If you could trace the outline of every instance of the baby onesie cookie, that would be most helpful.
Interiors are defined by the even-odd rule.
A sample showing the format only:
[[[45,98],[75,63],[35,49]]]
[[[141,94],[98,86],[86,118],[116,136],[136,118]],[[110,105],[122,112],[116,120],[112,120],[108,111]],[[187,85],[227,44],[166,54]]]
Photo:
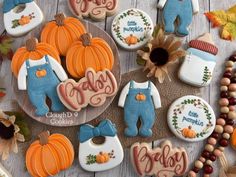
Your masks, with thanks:
[[[107,42],[103,39],[98,37],[93,38],[91,34],[90,33],[86,33],[82,35],[81,34],[80,40],[77,41],[72,44],[68,50],[66,57],[66,66],[69,73],[75,78],[81,78],[85,76],[85,71],[86,73],[87,68],[91,67],[92,68],[97,72],[97,71],[101,71],[105,69],[107,69],[111,70],[113,66],[114,62],[114,57],[113,52],[111,48]]]
[[[57,134],[57,133],[50,135],[51,134],[47,131],[46,131],[39,134],[39,140],[37,140],[32,143],[28,149],[26,153],[26,165],[27,169],[31,176],[42,176],[46,177],[49,176],[53,176],[59,173],[60,171],[68,169],[72,165],[74,158],[74,151],[73,146],[69,139],[65,136],[61,134]]]
[[[218,49],[214,44],[211,34],[207,33],[195,40],[190,41],[189,46],[190,47],[187,51],[187,54],[179,72],[179,78],[183,81],[194,86],[195,86],[201,87],[209,85],[212,79],[213,72],[216,64]]]
[[[44,42],[49,44],[55,47],[58,51],[61,56],[66,56],[66,54],[69,48],[73,43],[74,42],[80,39],[80,36],[86,32],[86,30],[84,26],[78,19],[71,17],[67,17],[62,13],[58,13],[60,14],[55,15],[55,20],[48,22],[44,27],[41,33],[41,42]]]
[[[41,10],[36,3],[32,0],[4,0],[3,5],[3,15],[4,25],[7,32],[9,34],[13,36],[19,36],[23,35],[27,33],[42,23],[43,19],[43,14]]]
[[[158,8],[163,9],[163,17],[165,28],[165,32],[168,33],[174,33],[175,31],[175,23],[178,18],[178,26],[176,30],[176,33],[181,36],[185,36],[189,34],[188,28],[192,21],[193,16],[194,14],[199,12],[199,5],[198,0],[159,0],[158,7]]]
[[[80,18],[87,17],[91,17],[93,20],[98,21],[104,20],[106,17],[107,16],[111,16],[115,13],[118,6],[118,0],[77,0],[68,0],[69,6],[73,14],[79,17]]]
[[[114,19],[112,23],[112,30],[111,28],[112,35],[115,41],[122,47],[129,50],[133,50],[138,49],[142,47],[152,38],[152,34],[154,29],[153,23],[151,19],[148,14],[138,9],[133,8],[124,11],[117,15]]]
[[[152,130],[151,130],[156,119],[155,110],[156,109],[161,107],[161,102],[159,93],[157,89],[154,84],[150,81],[149,81],[142,83],[138,83],[132,80],[123,88],[123,89],[120,95],[118,106],[123,107],[124,109],[124,120],[127,127],[124,132],[126,136],[133,137],[139,135],[144,137],[148,137],[152,136]],[[137,123],[140,118],[141,122],[141,126],[138,131]]]
[[[136,143],[131,146],[130,154],[131,156],[131,161],[134,168],[137,174],[142,177],[146,176],[151,176],[153,175],[157,177],[169,177],[180,176],[184,175],[184,174],[188,167],[188,156],[185,149],[181,147],[182,148],[173,148],[171,142],[167,140],[162,143],[161,147],[158,147],[154,149],[151,149],[150,145],[146,143]]]
[[[190,96],[185,96],[178,99],[169,107],[167,118],[168,124],[172,132],[179,138],[186,141],[191,142],[201,141],[209,137],[214,130],[216,120],[215,115],[213,110],[207,102],[202,99],[198,97],[189,95]]]
[[[66,81],[59,84],[57,88],[57,90],[59,97],[62,102],[69,110],[74,111],[79,111],[83,108],[88,107],[86,106],[90,105],[94,107],[98,107],[104,104],[107,98],[112,96],[116,94],[118,88],[117,87],[117,83],[115,78],[111,71],[107,70],[107,69],[102,71],[96,72],[92,68],[88,68],[86,71],[85,77],[79,80],[79,82],[75,82],[74,80],[70,79],[66,80]]]
[[[78,137],[80,142],[79,147],[79,162],[82,168],[87,171],[91,171],[95,172],[108,170],[113,168],[117,166],[123,161],[124,155],[123,149],[119,140],[117,136],[117,131],[114,124],[109,120],[105,119],[107,120],[102,120],[97,127],[94,127],[88,124],[82,125],[80,128]],[[95,137],[99,137],[97,136],[101,136],[105,138],[105,140],[103,144],[99,144],[99,145],[96,144],[91,140]]]
[[[20,69],[18,76],[18,90],[27,90],[29,99],[33,105],[36,109],[35,114],[37,116],[44,116],[50,111],[46,103],[46,96],[48,96],[52,103],[51,108],[53,112],[59,112],[64,110],[64,107],[59,98],[56,90],[59,83],[68,79],[67,75],[62,67],[55,59],[50,56],[46,55],[42,59],[38,60],[33,60],[29,59],[24,62]]]

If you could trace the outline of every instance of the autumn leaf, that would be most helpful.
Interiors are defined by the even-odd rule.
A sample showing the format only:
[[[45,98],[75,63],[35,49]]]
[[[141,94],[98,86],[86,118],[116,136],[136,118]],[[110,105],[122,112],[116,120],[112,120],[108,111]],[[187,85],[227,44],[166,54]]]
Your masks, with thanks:
[[[0,60],[4,60],[2,59],[5,58],[5,57],[9,59],[10,61],[12,58],[13,54],[12,47],[13,39],[10,37],[4,34],[0,36]]]
[[[212,22],[212,26],[215,27],[221,27],[221,38],[222,38],[226,40],[232,40],[236,39],[236,5],[235,5],[226,11],[222,10],[218,10],[206,13],[205,14],[208,19]]]

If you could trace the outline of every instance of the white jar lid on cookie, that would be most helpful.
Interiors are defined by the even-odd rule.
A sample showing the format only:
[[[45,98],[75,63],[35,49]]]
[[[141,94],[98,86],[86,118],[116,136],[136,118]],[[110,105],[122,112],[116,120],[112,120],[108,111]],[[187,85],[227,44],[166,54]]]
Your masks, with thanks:
[[[172,132],[179,138],[186,141],[190,142],[194,142],[203,140],[209,137],[212,133],[214,131],[215,125],[216,120],[214,112],[210,105],[205,101],[202,99],[198,97],[189,95],[190,96],[185,96],[178,99],[170,106],[167,117],[168,119],[168,124]]]
[[[112,23],[112,29],[111,29],[114,40],[122,47],[129,50],[133,50],[138,49],[144,46],[152,37],[153,30],[154,28],[153,23],[151,19],[148,14],[138,9],[132,8],[122,12],[115,17]]]

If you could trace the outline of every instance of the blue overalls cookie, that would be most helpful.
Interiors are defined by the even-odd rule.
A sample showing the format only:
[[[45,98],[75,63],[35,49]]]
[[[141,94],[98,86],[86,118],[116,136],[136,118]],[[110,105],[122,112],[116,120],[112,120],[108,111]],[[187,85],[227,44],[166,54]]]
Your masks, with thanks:
[[[68,77],[63,68],[55,59],[51,57],[46,55],[46,56],[39,60],[33,60],[29,59],[24,62],[20,69],[18,76],[18,86],[19,90],[27,90],[29,98],[34,107],[36,108],[35,115],[40,116],[44,116],[50,111],[46,103],[46,97],[49,97],[52,103],[51,110],[55,112],[59,112],[64,110],[64,107],[59,98],[56,89],[58,85],[61,81],[65,81]]]
[[[187,36],[189,33],[188,28],[192,21],[193,15],[194,14],[199,12],[199,5],[198,0],[159,0],[158,7],[158,8],[163,9],[163,17],[165,28],[165,32],[168,33],[174,33],[175,31],[175,23],[178,18],[178,26],[176,30],[176,33],[181,36]]]
[[[155,108],[156,109],[161,107],[161,102],[159,93],[157,89],[154,84],[150,81],[149,81],[142,83],[138,83],[132,80],[123,88],[123,89],[120,96],[118,105],[121,107],[124,107],[124,120],[126,124],[127,128],[125,130],[125,135],[131,137],[137,136],[139,133],[139,135],[144,137],[148,137],[152,136],[152,128],[156,118],[155,112]],[[141,126],[138,131],[137,123],[140,118],[141,122]]]

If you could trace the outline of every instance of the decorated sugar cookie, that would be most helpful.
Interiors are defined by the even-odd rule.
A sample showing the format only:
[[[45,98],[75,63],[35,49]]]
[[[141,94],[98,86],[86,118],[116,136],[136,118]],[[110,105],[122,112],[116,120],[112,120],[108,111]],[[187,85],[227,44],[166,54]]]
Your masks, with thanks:
[[[104,171],[115,167],[119,165],[123,160],[124,156],[123,149],[117,136],[117,131],[114,124],[109,120],[105,119],[107,120],[102,120],[97,127],[94,127],[88,124],[83,125],[80,127],[79,134],[79,142],[80,140],[79,149],[79,162],[82,168],[87,171],[91,171],[95,172],[100,171]],[[105,140],[103,144],[98,144],[100,145],[95,144],[92,140],[94,137],[98,137],[99,136],[105,137]]]
[[[65,56],[69,48],[72,44],[74,42],[80,39],[81,34],[84,34],[86,31],[84,26],[78,19],[71,17],[67,17],[62,13],[55,15],[55,21],[51,21],[46,24],[43,29],[41,33],[41,42],[44,42],[49,44],[55,47],[58,51],[60,55]]]
[[[170,141],[166,141],[162,143],[161,147],[158,147],[154,149],[151,149],[150,145],[146,143],[136,143],[131,146],[130,154],[131,156],[131,161],[134,168],[137,174],[142,177],[146,176],[150,176],[154,175],[156,177],[169,177],[180,176],[184,175],[184,174],[188,167],[188,156],[184,148],[173,148],[171,143]]]
[[[59,98],[56,89],[59,83],[68,79],[67,75],[64,70],[62,66],[51,56],[45,55],[44,57],[38,60],[34,60],[30,59],[26,60],[22,65],[19,71],[18,78],[18,90],[27,90],[28,95],[31,102],[36,109],[34,114],[37,116],[45,116],[49,111],[48,105],[46,103],[46,96],[49,97],[52,103],[51,108],[53,112],[60,112],[64,110],[64,107]]]
[[[161,102],[159,93],[155,85],[150,81],[149,81],[142,83],[138,83],[132,80],[123,88],[123,89],[120,95],[119,101],[118,105],[124,108],[124,120],[127,127],[125,130],[125,135],[129,137],[133,137],[138,135],[139,134],[141,136],[148,137],[152,136],[152,128],[154,123],[156,119],[155,109],[160,108],[161,106]],[[138,131],[137,123],[140,118],[141,122],[141,126]]]
[[[3,3],[3,10],[4,16],[3,14],[4,24],[5,28],[8,33],[13,36],[20,36],[25,34],[33,29],[42,23],[43,19],[43,15],[41,10],[36,3],[32,0],[4,0]]]
[[[57,90],[59,97],[62,102],[69,110],[74,111],[79,111],[83,108],[88,107],[86,106],[90,105],[94,107],[98,107],[104,104],[107,98],[112,96],[116,94],[117,90],[117,83],[115,78],[111,71],[107,70],[107,69],[102,71],[96,72],[92,68],[88,68],[86,71],[85,76],[77,82],[71,79],[66,80],[66,81],[59,84],[57,88]]]
[[[118,0],[77,0],[68,0],[69,6],[72,12],[72,13],[80,18],[87,17],[91,17],[93,20],[98,21],[104,20],[106,17],[107,16],[111,16],[114,14],[115,14],[118,4]]]
[[[80,40],[77,41],[72,44],[69,49],[66,56],[66,64],[68,72],[75,78],[80,78],[85,76],[86,69],[90,67],[94,69],[96,71],[101,71],[105,69],[107,69],[111,70],[113,66],[114,62],[114,56],[112,50],[107,42],[101,38],[98,37],[92,38],[92,35],[88,33],[84,33],[86,34],[81,35]]]
[[[209,85],[212,79],[213,72],[216,64],[218,49],[214,44],[211,34],[207,33],[195,40],[190,41],[189,46],[190,47],[187,51],[187,54],[179,72],[179,78],[183,81],[189,84],[196,86],[201,87]]]
[[[39,140],[34,141],[30,146],[27,151],[26,154],[26,165],[27,169],[31,176],[42,176],[46,177],[49,176],[53,176],[59,173],[60,171],[68,169],[72,164],[74,159],[74,151],[73,146],[69,139],[63,135],[61,134],[55,134],[57,133],[50,135],[51,134],[47,131],[46,131],[39,134]]]
[[[168,111],[168,124],[171,130],[177,137],[186,141],[192,142],[201,141],[205,139],[210,136],[213,131],[214,131],[216,118],[213,110],[207,102],[200,98],[195,96],[185,96],[178,99],[171,105]]]
[[[122,12],[118,15],[115,18],[112,23],[112,29],[111,29],[114,40],[122,47],[129,50],[133,50],[138,49],[144,46],[152,37],[153,27],[154,29],[153,24],[151,19],[148,14],[138,9],[129,9]]]
[[[185,36],[189,34],[188,28],[192,21],[193,15],[199,12],[199,4],[198,0],[159,0],[158,7],[158,8],[163,9],[163,17],[165,28],[165,32],[170,33],[174,33],[175,31],[175,23],[177,20],[178,18],[178,25],[176,31],[177,34],[181,36]]]

